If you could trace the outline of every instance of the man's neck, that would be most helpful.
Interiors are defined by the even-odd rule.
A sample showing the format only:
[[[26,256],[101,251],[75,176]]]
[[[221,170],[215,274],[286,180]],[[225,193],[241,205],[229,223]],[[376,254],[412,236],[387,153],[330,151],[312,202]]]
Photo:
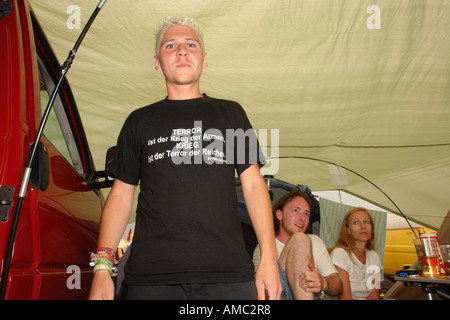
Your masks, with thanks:
[[[185,100],[198,98],[202,97],[202,96],[201,92],[200,94],[199,85],[167,85],[167,91],[168,95],[167,96],[169,100]]]

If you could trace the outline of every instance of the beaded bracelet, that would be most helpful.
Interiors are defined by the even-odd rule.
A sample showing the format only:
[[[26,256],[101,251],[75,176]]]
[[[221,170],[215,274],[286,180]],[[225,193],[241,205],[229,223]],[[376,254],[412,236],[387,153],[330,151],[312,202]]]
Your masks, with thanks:
[[[111,277],[113,277],[117,276],[118,269],[116,268],[118,267],[113,267],[106,264],[96,264],[93,270],[94,273],[98,271],[107,271],[109,272]]]
[[[94,266],[98,264],[106,264],[112,266],[113,266],[116,264],[116,260],[114,260],[109,257],[103,257],[96,254],[91,253],[91,259],[90,266]]]
[[[111,262],[111,264],[116,264],[116,260],[115,260],[114,256],[108,255],[109,254],[100,253],[96,253],[98,254],[94,255],[94,258],[99,259],[103,259],[107,260]]]
[[[93,272],[102,271],[104,270],[109,272],[112,277],[116,276],[118,271],[117,265],[117,261],[115,257],[115,250],[105,247],[101,247],[97,249],[95,254],[91,252],[91,259],[90,266],[94,266]]]
[[[102,252],[107,253],[113,256],[115,256],[115,250],[112,249],[107,247],[100,247],[98,248],[97,249],[97,253],[98,253]]]

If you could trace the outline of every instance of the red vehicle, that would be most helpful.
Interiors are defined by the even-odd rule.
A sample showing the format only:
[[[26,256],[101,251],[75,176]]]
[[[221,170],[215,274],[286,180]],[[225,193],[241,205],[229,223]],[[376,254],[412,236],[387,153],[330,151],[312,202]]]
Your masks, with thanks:
[[[82,124],[68,81],[64,80],[55,100],[36,153],[37,157],[33,163],[31,175],[23,201],[5,286],[3,299],[84,299],[88,297],[93,269],[89,266],[89,256],[96,248],[99,223],[103,202],[98,189],[106,185],[97,182],[104,172],[96,172]],[[0,274],[5,274],[5,262],[20,186],[29,155],[31,146],[35,141],[42,115],[60,75],[60,66],[27,1],[23,0],[0,1]]]

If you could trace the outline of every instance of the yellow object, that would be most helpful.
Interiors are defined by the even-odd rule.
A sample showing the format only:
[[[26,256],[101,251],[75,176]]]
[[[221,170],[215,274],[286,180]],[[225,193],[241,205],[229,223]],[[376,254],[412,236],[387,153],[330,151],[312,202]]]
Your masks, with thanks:
[[[418,258],[413,242],[415,236],[410,228],[402,228],[398,229],[390,229],[386,230],[386,238],[384,264],[384,274],[389,275],[395,275],[396,271],[406,268],[408,268],[414,264]],[[422,233],[429,232],[434,232],[436,231],[425,227],[415,227],[414,229],[417,236]]]

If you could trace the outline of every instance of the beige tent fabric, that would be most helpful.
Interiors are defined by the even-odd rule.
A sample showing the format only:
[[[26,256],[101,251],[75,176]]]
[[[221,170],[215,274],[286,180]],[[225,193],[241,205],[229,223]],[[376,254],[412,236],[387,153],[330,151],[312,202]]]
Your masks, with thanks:
[[[157,1],[153,0],[108,0],[98,16],[85,39],[67,76],[77,101],[96,165],[102,170],[106,149],[114,144],[125,117],[133,110],[165,97],[164,77],[153,68],[154,41],[153,29],[165,16],[183,14],[192,15],[203,26],[209,65],[202,77],[202,91],[211,96],[240,101],[267,151],[268,160],[273,160],[275,177],[296,184],[308,185],[313,191],[340,189],[359,196],[393,212],[399,211],[386,196],[360,176],[369,180],[386,193],[404,214],[423,225],[439,228],[450,206],[450,45],[449,29],[450,2],[446,0],[373,0],[286,0],[228,0]],[[29,0],[61,62],[65,60],[80,32],[77,21],[82,28],[97,4],[95,0],[57,1]],[[336,175],[327,162],[335,163],[357,173],[345,170]]]

